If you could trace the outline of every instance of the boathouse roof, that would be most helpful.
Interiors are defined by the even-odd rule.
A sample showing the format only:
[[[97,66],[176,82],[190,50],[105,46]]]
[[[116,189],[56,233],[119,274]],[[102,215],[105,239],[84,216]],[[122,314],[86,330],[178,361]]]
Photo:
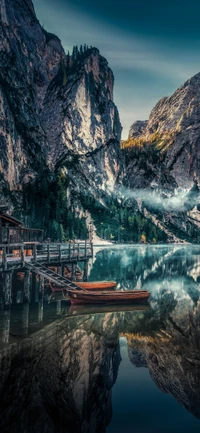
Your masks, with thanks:
[[[23,225],[23,223],[14,217],[6,213],[0,211],[0,226],[8,225],[14,227],[18,227]]]

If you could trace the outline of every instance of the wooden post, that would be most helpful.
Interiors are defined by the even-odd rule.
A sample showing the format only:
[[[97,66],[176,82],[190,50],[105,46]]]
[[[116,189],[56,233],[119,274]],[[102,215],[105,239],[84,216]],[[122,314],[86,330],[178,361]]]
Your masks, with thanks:
[[[84,269],[83,280],[84,282],[88,281],[88,262],[89,264],[88,260],[84,262]]]
[[[25,260],[24,249],[24,245],[22,245],[21,248],[21,264],[23,268],[25,265]]]
[[[69,261],[71,261],[71,243],[69,243]]]
[[[28,333],[29,317],[29,303],[25,303],[27,304],[23,304],[22,317],[22,335],[27,335]]]
[[[30,301],[30,271],[28,270],[26,270],[24,276],[24,302],[26,302],[26,303]]]
[[[38,323],[41,323],[43,320],[43,311],[44,313],[43,299],[40,299],[38,303]]]
[[[59,315],[60,315],[62,311],[61,300],[59,301],[57,301],[56,306],[56,314]]]
[[[44,277],[41,275],[40,274],[39,281],[39,299],[43,299],[44,295]]]
[[[10,326],[10,310],[8,311],[4,311],[3,324],[2,329],[3,327],[2,332],[2,341],[4,344],[8,344],[9,342]]]
[[[75,240],[73,243],[73,258],[75,254]]]
[[[80,260],[80,244],[78,242],[78,260]]]
[[[87,240],[85,240],[85,258],[87,258]]]
[[[57,271],[58,275],[62,276],[62,266],[58,266],[57,269]]]
[[[34,261],[37,261],[37,247],[35,243],[33,246],[33,257]]]
[[[12,273],[10,272],[5,272],[3,275],[3,291],[4,305],[4,309],[9,309],[12,302]]]
[[[76,265],[74,262],[72,265],[72,276],[71,277],[72,281],[76,281]]]
[[[38,297],[39,293],[38,295],[37,279],[37,274],[34,272],[32,272],[32,285],[31,298],[33,302],[37,302],[38,301]]]
[[[59,263],[61,263],[61,244],[59,244],[58,247],[58,253],[59,259]]]
[[[3,270],[7,270],[7,259],[6,248],[4,245],[3,250],[3,254],[2,258]]]
[[[65,266],[66,265],[62,264],[62,271],[61,275],[64,276],[65,274]]]
[[[93,242],[91,240],[90,244],[91,248],[91,252],[92,258],[94,254],[93,247]]]
[[[49,264],[50,260],[50,246],[48,243],[47,248],[47,261]]]

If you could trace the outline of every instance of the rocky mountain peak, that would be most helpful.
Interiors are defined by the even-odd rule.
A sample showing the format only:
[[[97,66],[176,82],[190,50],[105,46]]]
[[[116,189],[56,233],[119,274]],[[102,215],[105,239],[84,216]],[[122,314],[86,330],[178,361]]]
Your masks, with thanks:
[[[24,187],[38,178],[38,173],[47,170],[52,173],[56,173],[61,170],[68,186],[66,193],[70,203],[70,195],[78,195],[82,189],[90,189],[91,194],[96,197],[104,193],[108,186],[113,188],[119,173],[123,171],[120,150],[121,126],[118,111],[113,101],[113,92],[114,78],[106,60],[100,54],[98,48],[83,46],[74,48],[71,54],[66,54],[58,37],[44,30],[37,20],[31,0],[0,0],[0,12],[3,25],[0,31],[1,63],[0,78],[0,187],[4,192],[4,196],[16,196],[16,190],[20,201]]]
[[[181,132],[193,123],[195,116],[196,118],[198,105],[200,101],[200,73],[199,73],[187,81],[175,91],[173,95],[169,97],[165,97],[161,99],[152,111],[149,118],[146,134],[149,135],[156,131],[162,134],[164,134],[170,131],[174,131]]]
[[[137,120],[139,121],[135,121],[132,125],[129,132],[129,138],[137,138],[142,135],[144,133],[147,126],[148,122],[146,119],[145,121]]]
[[[1,0],[0,5],[0,21],[1,21],[3,25],[9,26],[20,25],[22,22],[27,23],[34,22],[38,22],[37,18],[36,17],[34,8],[33,4],[31,0]]]
[[[132,140],[131,146],[138,145],[138,141],[156,152],[160,156],[155,160],[154,165],[158,163],[158,166],[151,169],[151,179],[155,176],[158,184],[158,168],[162,172],[168,173],[169,184],[173,178],[174,185],[186,188],[190,188],[193,184],[193,180],[196,179],[200,185],[200,156],[199,152],[200,128],[200,72],[187,81],[175,91],[173,95],[161,99],[152,110],[147,124],[139,121],[134,123],[131,127],[129,137],[135,138],[137,141]],[[145,179],[148,180],[148,173],[145,171]],[[152,177],[152,170],[156,172]],[[142,184],[142,178],[140,184]]]

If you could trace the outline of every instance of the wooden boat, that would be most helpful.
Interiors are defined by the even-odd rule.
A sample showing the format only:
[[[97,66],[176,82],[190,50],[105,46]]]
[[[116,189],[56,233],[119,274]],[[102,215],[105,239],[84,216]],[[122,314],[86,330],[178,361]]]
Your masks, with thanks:
[[[90,291],[95,291],[110,290],[114,290],[115,286],[116,286],[116,282],[112,281],[106,282],[108,281],[102,282],[102,281],[100,282],[75,282],[76,285],[85,290]],[[53,292],[60,292],[67,289],[54,285],[56,284],[50,282],[50,284],[49,284],[52,291]]]
[[[68,294],[70,301],[72,305],[83,304],[112,304],[121,303],[119,304],[128,303],[135,303],[143,301],[143,302],[148,300],[151,292],[145,291],[137,290],[127,291],[105,291],[100,292],[90,291],[82,291],[68,290]]]
[[[89,291],[93,291],[94,289],[95,293],[97,291],[111,290],[115,290],[114,289],[116,285],[116,282],[112,281],[103,281],[99,282],[76,282],[76,286],[77,285],[82,288]]]

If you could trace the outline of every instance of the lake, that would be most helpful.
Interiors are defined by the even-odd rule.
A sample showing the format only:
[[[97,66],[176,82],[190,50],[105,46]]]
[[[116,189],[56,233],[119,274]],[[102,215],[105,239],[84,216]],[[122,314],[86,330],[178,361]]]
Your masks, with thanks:
[[[115,280],[119,289],[147,289],[152,293],[148,305],[107,307],[95,306],[71,306],[59,296],[49,299],[48,292],[45,297],[29,304],[13,303],[10,311],[0,311],[0,429],[1,433],[145,433],[199,433],[200,427],[200,246],[180,245],[147,245],[119,246],[94,248],[94,257],[89,264],[89,281]]]

